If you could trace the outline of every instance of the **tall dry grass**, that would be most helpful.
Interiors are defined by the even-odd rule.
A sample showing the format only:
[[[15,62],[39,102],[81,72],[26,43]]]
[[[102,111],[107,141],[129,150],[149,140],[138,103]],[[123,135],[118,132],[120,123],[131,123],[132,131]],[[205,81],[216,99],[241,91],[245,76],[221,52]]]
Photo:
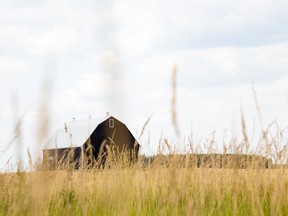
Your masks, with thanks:
[[[137,163],[132,165],[125,160],[115,160],[115,157],[109,161],[109,165],[101,169],[94,167],[85,168],[75,171],[69,164],[54,171],[36,171],[34,166],[30,168],[33,172],[4,173],[0,174],[0,215],[288,215],[288,171],[285,166],[273,167],[266,169],[250,166],[246,169],[228,168],[216,168],[217,161],[212,161],[216,164],[210,168],[193,166],[189,165],[189,157],[184,158],[188,163],[183,163],[172,151],[169,155],[161,155],[154,157],[152,162],[147,161],[141,156]],[[167,140],[162,140],[163,148],[173,149]],[[267,136],[270,142],[282,142],[282,139]],[[243,141],[237,144],[245,146],[247,138],[243,137]],[[282,155],[281,162],[285,159]],[[247,148],[243,148],[244,154]],[[250,163],[257,163],[256,160]],[[192,142],[190,146],[195,146]],[[38,170],[42,168],[38,165]],[[279,145],[284,143],[276,143]]]
[[[231,165],[219,166],[218,157],[213,156],[213,150],[216,143],[213,135],[207,139],[200,149],[192,136],[187,138],[184,144],[190,147],[187,152],[195,153],[204,152],[209,156],[209,162],[204,162],[209,166],[197,166],[197,160],[190,154],[179,156],[170,141],[164,138],[160,138],[159,154],[152,158],[141,156],[137,162],[132,165],[125,156],[113,155],[107,159],[109,166],[99,167],[81,166],[80,170],[74,170],[71,163],[61,163],[52,171],[43,166],[43,162],[33,163],[28,149],[30,172],[19,171],[15,173],[6,172],[0,174],[0,215],[122,215],[237,215],[288,215],[288,172],[286,168],[288,152],[286,130],[282,130],[274,123],[266,128],[263,126],[257,147],[252,150],[251,139],[248,134],[244,112],[242,109],[242,139],[233,139],[229,142],[224,144],[222,156],[228,158],[228,153],[256,155],[265,155],[279,165],[270,166],[266,169],[261,166],[257,166],[261,161],[256,157],[250,161],[231,161]],[[179,134],[178,128],[176,106],[176,68],[173,73],[172,120],[177,134]],[[142,136],[150,117],[144,125],[140,136]],[[245,163],[245,169],[240,169],[241,163]],[[44,133],[47,125],[40,128]],[[273,125],[277,130],[269,131]],[[48,124],[45,118],[43,124]],[[39,132],[41,141],[43,135]],[[237,162],[238,166],[232,164]]]
[[[275,169],[258,169],[252,168],[244,169],[177,167],[177,161],[172,158],[165,166],[159,161],[144,167],[140,162],[131,167],[116,164],[108,168],[83,170],[74,171],[67,166],[66,170],[10,173],[4,173],[0,175],[0,215],[288,215],[288,199],[287,195],[288,185],[288,170],[283,168]]]

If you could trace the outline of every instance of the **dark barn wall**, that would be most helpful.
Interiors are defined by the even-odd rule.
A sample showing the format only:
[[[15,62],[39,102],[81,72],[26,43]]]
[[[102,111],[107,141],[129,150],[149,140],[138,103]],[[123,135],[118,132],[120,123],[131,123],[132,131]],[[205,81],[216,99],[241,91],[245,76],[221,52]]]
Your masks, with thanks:
[[[135,138],[126,126],[126,125],[121,122],[113,117],[111,117],[106,120],[97,126],[97,127],[93,132],[90,137],[84,145],[84,151],[86,154],[87,158],[91,158],[91,152],[94,160],[95,159],[103,164],[105,162],[107,155],[107,147],[109,147],[112,152],[116,153],[116,155],[123,152],[128,153],[130,161],[137,160],[138,157],[139,145]]]
[[[46,169],[51,169],[53,170],[57,168],[61,168],[61,166],[66,167],[68,166],[66,165],[73,165],[74,168],[77,169],[80,167],[81,149],[81,147],[77,147],[73,148],[65,148],[53,149],[43,150],[43,159]]]

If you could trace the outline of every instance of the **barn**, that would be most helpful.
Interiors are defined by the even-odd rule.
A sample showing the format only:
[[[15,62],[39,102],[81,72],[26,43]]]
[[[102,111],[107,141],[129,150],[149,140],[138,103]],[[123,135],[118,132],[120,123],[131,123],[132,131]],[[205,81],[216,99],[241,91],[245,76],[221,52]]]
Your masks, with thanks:
[[[112,116],[107,116],[103,118],[91,118],[84,120],[76,121],[75,119],[56,131],[52,137],[51,137],[43,150],[43,159],[44,167],[51,169],[63,166],[63,168],[69,164],[73,164],[74,168],[79,169],[80,167],[99,166],[105,165],[107,159],[111,154],[114,158],[125,157],[130,162],[137,160],[140,146],[138,142],[124,123]]]

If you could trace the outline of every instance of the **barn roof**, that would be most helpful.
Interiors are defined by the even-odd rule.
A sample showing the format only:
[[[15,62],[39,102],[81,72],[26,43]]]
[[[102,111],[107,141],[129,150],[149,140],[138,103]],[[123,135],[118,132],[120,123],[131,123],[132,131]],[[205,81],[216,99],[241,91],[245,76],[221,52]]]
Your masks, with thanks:
[[[45,146],[45,149],[63,148],[72,147],[78,147],[83,145],[87,140],[99,124],[112,116],[105,116],[107,117],[97,118],[91,118],[83,120],[74,120],[68,123],[64,124],[62,128],[57,129],[56,131],[51,138],[50,138]]]

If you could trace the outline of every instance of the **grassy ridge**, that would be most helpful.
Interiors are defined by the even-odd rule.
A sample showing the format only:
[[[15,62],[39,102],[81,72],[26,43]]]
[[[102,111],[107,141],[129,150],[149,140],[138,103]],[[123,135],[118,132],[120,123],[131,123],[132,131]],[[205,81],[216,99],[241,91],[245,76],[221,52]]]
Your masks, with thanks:
[[[145,169],[138,168],[114,169],[87,172],[83,171],[76,172],[68,171],[10,174],[2,174],[0,178],[1,185],[0,202],[0,215],[288,215],[288,198],[286,194],[288,190],[288,170],[280,169],[247,169],[243,170],[233,169],[177,169],[172,166],[166,168],[157,167]]]

